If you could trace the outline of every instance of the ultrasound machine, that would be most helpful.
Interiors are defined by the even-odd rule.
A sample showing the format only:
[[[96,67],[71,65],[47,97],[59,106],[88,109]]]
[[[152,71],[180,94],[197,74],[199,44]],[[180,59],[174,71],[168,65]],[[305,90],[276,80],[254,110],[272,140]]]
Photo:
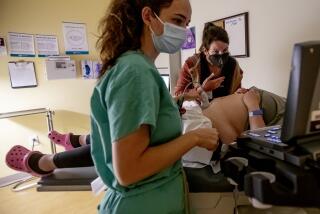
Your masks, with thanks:
[[[244,132],[237,140],[237,144],[231,146],[230,159],[226,158],[222,163],[222,169],[225,175],[238,183],[239,187],[243,190],[248,197],[261,204],[302,207],[316,207],[320,208],[320,41],[315,41],[295,44],[293,50],[291,70],[289,86],[287,96],[286,109],[282,126],[272,126]],[[236,157],[247,160],[246,164],[242,161],[237,161]]]

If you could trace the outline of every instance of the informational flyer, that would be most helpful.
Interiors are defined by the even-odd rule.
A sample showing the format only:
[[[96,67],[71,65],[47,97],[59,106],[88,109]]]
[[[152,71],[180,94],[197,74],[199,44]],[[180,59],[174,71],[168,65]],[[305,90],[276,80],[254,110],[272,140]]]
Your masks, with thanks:
[[[63,33],[64,37],[65,53],[68,54],[89,54],[89,50],[88,45],[86,31],[86,25],[83,23],[79,23],[63,22]]]
[[[191,27],[187,29],[187,33],[186,40],[183,45],[182,47],[183,51],[185,49],[189,49],[196,48],[196,40],[195,27]]]
[[[0,56],[7,56],[7,52],[5,43],[4,38],[0,37]]]
[[[9,46],[9,50],[10,56],[19,57],[35,57],[34,38],[35,37],[31,34],[29,34],[19,33],[10,32],[8,33],[8,37],[9,43],[8,41]]]
[[[181,49],[181,62],[183,62],[183,63],[190,57],[196,53],[196,34],[195,27],[189,27],[187,31],[187,36],[185,41]]]
[[[58,41],[57,36],[51,35],[36,35],[35,38],[36,48],[38,56],[39,57],[55,56],[59,55]]]

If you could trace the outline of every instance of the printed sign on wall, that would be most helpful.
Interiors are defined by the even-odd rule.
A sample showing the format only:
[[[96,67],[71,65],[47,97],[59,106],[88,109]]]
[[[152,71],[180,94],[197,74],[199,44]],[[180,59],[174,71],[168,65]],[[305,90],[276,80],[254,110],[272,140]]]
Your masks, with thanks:
[[[63,30],[64,40],[65,50],[66,54],[89,54],[88,44],[87,40],[86,31],[86,25],[82,23],[78,23],[64,22],[63,25]]]

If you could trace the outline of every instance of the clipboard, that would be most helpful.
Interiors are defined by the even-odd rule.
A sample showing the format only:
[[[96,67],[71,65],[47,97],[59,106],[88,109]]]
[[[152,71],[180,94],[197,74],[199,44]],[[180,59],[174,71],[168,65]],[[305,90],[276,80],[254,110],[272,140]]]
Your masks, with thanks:
[[[34,62],[30,61],[10,61],[12,62],[8,62],[8,68],[10,77],[11,85],[12,88],[17,88],[36,87],[37,85],[37,79],[35,73],[35,71]]]

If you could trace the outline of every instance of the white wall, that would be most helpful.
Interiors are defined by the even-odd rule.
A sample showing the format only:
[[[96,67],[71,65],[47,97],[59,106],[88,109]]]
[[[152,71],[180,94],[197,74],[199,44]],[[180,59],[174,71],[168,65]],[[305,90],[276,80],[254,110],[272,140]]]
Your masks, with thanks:
[[[245,12],[249,12],[249,34],[250,58],[239,58],[238,60],[244,72],[243,87],[249,87],[253,85],[276,93],[283,96],[286,96],[289,78],[292,48],[294,43],[310,40],[320,40],[320,0],[239,0],[190,0],[193,9],[192,20],[189,26],[196,26],[197,48],[200,46],[203,26],[205,22],[214,20],[234,15]]]

